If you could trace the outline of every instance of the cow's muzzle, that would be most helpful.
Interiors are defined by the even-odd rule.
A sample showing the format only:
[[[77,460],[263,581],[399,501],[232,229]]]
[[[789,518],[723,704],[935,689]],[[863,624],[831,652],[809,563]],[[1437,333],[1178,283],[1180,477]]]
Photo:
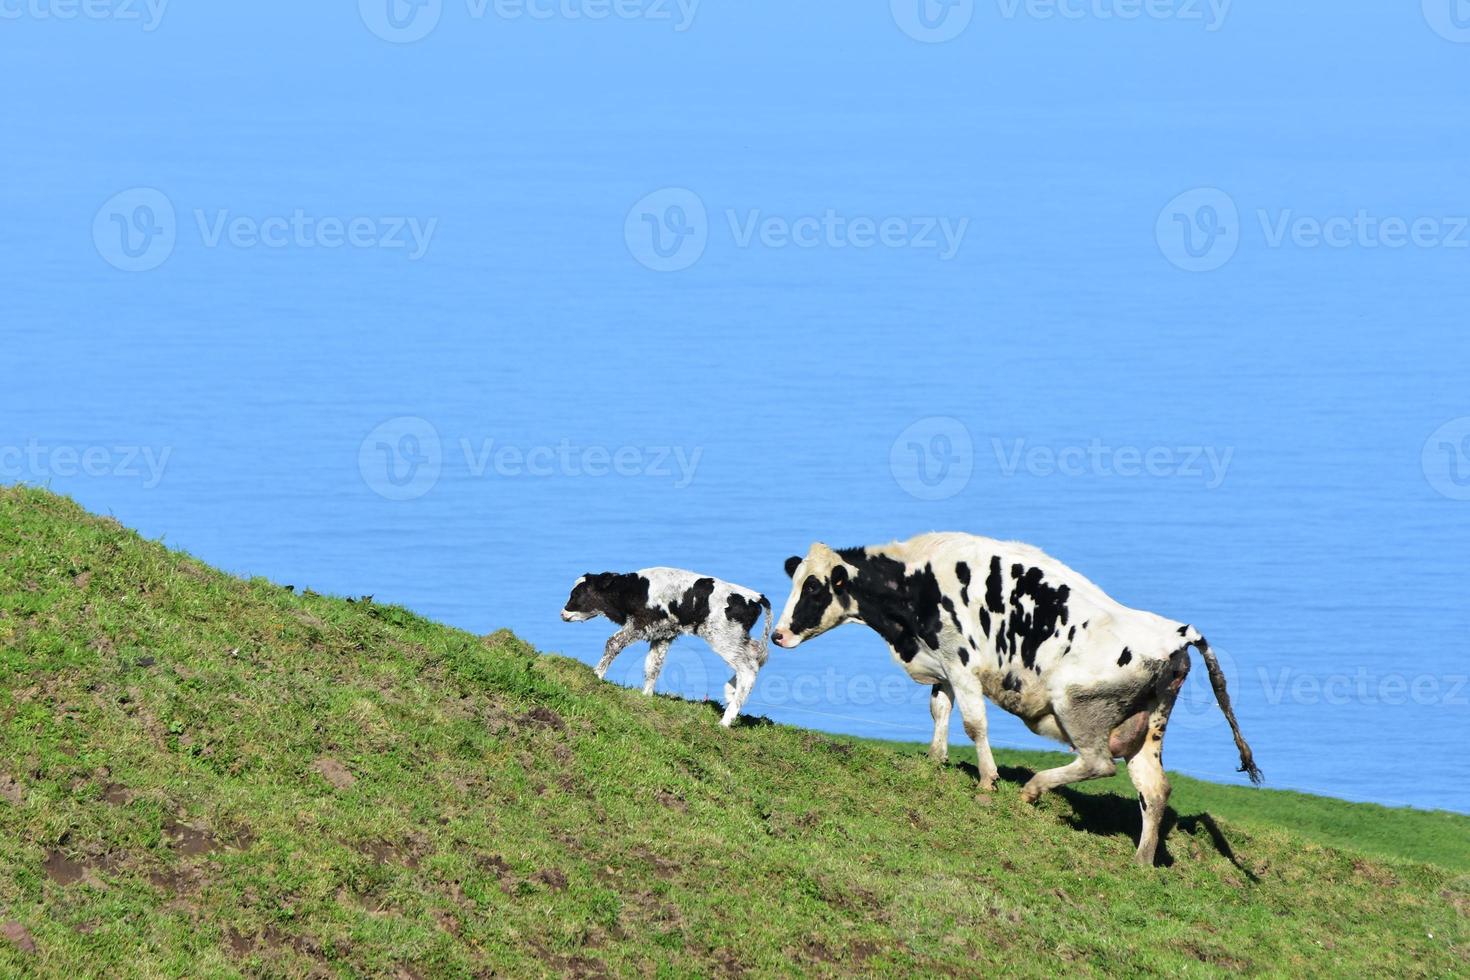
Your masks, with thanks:
[[[774,644],[784,649],[794,649],[800,642],[800,637],[782,629],[778,629],[773,632],[771,639]]]

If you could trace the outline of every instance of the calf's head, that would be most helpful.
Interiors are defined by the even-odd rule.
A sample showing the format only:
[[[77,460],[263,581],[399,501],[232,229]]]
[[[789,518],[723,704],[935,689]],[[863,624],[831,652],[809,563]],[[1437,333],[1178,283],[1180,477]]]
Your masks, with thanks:
[[[568,622],[582,622],[603,614],[620,625],[626,622],[640,582],[646,599],[647,582],[635,574],[627,573],[602,572],[586,574],[577,580],[561,613],[562,620]]]
[[[784,568],[792,580],[792,589],[771,641],[781,647],[790,649],[841,624],[857,618],[857,609],[850,590],[851,580],[855,572],[837,553],[823,544],[815,543],[804,558],[795,556],[788,559]]]

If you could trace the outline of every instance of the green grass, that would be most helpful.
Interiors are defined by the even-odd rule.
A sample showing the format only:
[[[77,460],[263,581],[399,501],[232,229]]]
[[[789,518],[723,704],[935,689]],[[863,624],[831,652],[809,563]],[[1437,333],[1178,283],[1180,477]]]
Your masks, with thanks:
[[[968,766],[931,767],[916,750],[752,722],[723,731],[716,708],[600,684],[583,664],[539,654],[505,631],[483,639],[429,622],[401,608],[330,598],[224,575],[41,490],[0,488],[0,975],[218,976],[251,975],[658,975],[974,972],[1211,975],[1222,973],[1464,975],[1470,967],[1469,819],[1178,780],[1166,868],[1131,865],[1137,811],[1123,784],[1098,783],[1023,806],[1014,768],[993,797],[978,794]],[[1006,766],[1037,766],[1041,758],[1004,752]]]
[[[1446,811],[1431,811],[1357,803],[1287,790],[1267,790],[1218,784],[1171,772],[1171,807],[1180,814],[1205,814],[1241,825],[1290,828],[1296,835],[1313,842],[1385,858],[1426,862],[1459,872],[1470,873],[1470,817]],[[1036,771],[1070,762],[1073,756],[1055,752],[1008,750],[995,750],[997,761],[1016,780],[1023,780]],[[1133,820],[1136,793],[1121,764],[1117,776],[1069,786],[1065,792],[1109,797],[1129,813],[1124,820]],[[950,764],[975,765],[974,747],[955,746],[950,750]],[[879,742],[903,753],[924,755],[929,747],[905,743]],[[1090,799],[1079,804],[1083,807],[1098,805]],[[1130,823],[1129,830],[1136,835],[1138,829]]]

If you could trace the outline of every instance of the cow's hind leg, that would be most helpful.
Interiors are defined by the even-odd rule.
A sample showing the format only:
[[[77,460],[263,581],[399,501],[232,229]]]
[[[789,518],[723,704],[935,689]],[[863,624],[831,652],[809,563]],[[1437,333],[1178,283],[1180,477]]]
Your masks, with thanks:
[[[1067,765],[1039,772],[1023,787],[1021,798],[1028,803],[1035,803],[1043,793],[1069,783],[1111,776],[1116,770],[1109,744],[1112,727],[1108,720],[1113,709],[1103,702],[1080,702],[1074,701],[1064,707],[1059,705],[1054,710],[1058,722],[1065,730],[1078,754],[1077,759]]]
[[[752,660],[741,659],[734,664],[735,672],[733,690],[728,697],[726,709],[720,723],[725,727],[730,727],[738,716],[753,687],[757,672],[757,664]]]
[[[645,681],[643,689],[643,693],[647,695],[653,694],[657,680],[663,668],[672,639],[655,639],[650,641],[650,648],[645,661]]]
[[[953,691],[946,683],[935,683],[931,689],[930,708],[931,716],[934,722],[934,728],[928,755],[929,759],[937,763],[943,763],[947,760],[949,725],[953,703]]]
[[[1188,671],[1188,659],[1179,656],[1174,662],[1172,674],[1148,716],[1147,732],[1141,744],[1128,760],[1129,776],[1139,793],[1142,827],[1135,861],[1149,867],[1154,863],[1162,824],[1171,789],[1162,765],[1162,746],[1169,715]]]

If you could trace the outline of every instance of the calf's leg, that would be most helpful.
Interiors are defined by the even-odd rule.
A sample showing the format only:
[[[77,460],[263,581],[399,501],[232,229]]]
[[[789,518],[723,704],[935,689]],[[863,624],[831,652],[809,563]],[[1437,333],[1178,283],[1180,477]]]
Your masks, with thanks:
[[[734,665],[735,669],[734,692],[727,702],[726,709],[720,723],[723,727],[730,727],[738,716],[753,687],[757,672],[757,667],[753,661],[741,660]]]
[[[596,676],[600,679],[605,679],[607,672],[618,654],[637,638],[636,631],[629,627],[624,627],[610,637],[605,646],[604,654],[595,669]]]
[[[645,661],[645,681],[642,692],[647,695],[653,694],[656,682],[663,668],[668,651],[672,643],[672,639],[658,639],[650,641],[650,648]]]

